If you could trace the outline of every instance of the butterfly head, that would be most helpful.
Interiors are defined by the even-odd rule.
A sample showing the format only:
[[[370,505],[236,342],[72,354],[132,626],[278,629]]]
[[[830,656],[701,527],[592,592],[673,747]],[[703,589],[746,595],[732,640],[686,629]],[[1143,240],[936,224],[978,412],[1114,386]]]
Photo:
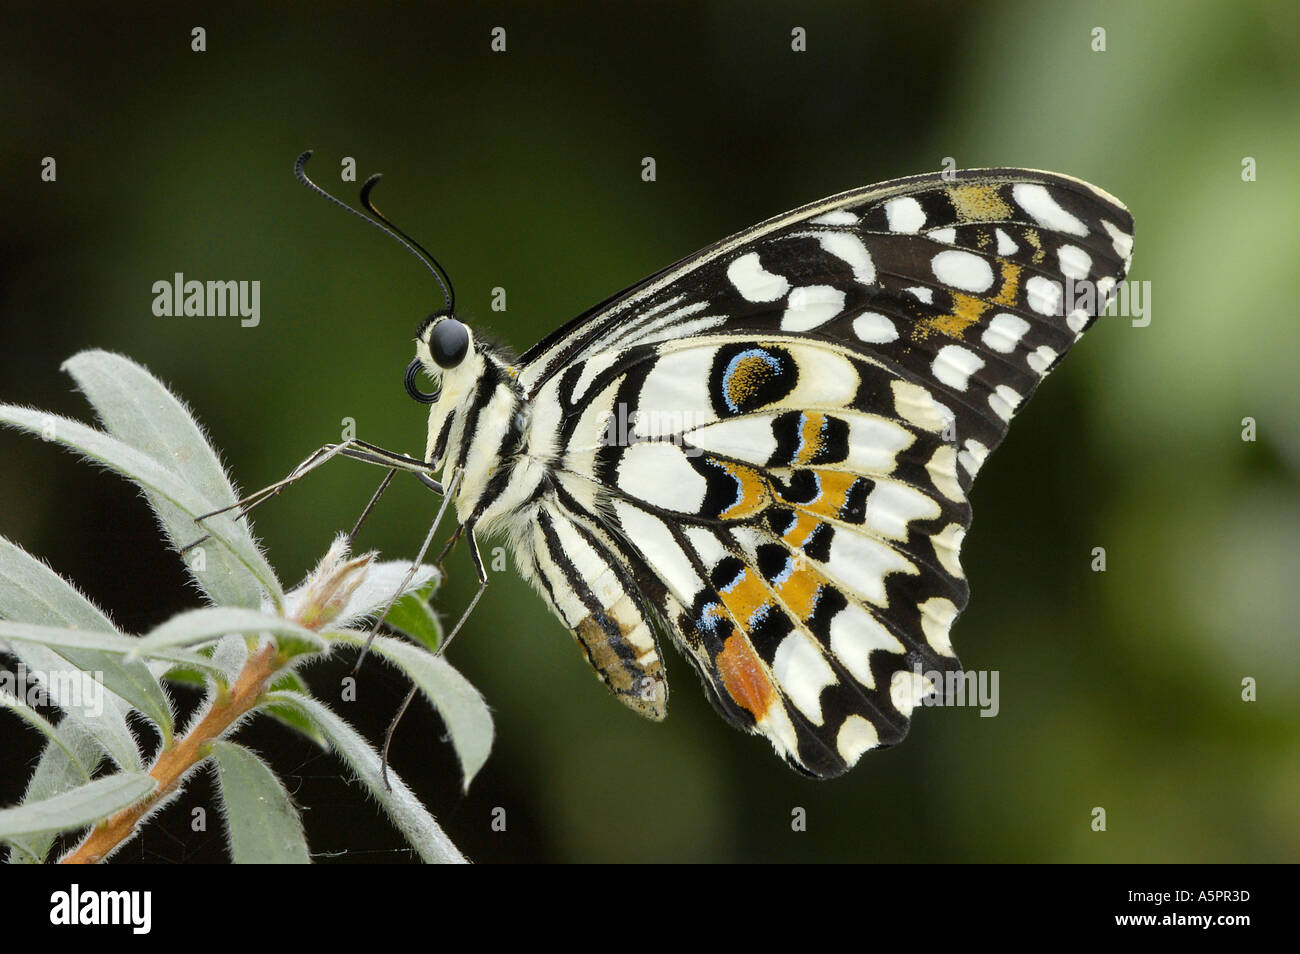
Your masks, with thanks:
[[[405,382],[408,394],[418,402],[430,405],[426,460],[436,463],[443,459],[459,412],[475,401],[482,379],[498,370],[500,362],[496,360],[491,345],[478,339],[469,326],[447,311],[438,311],[426,317],[418,327],[415,340],[416,356],[407,368]],[[421,371],[438,385],[432,393],[423,392],[416,382]]]
[[[408,367],[405,380],[406,388],[411,397],[420,403],[434,404],[440,401],[445,391],[450,390],[449,398],[457,399],[471,387],[482,366],[482,357],[478,354],[473,333],[467,325],[448,312],[435,312],[424,319],[416,331],[416,357]],[[434,393],[423,392],[418,387],[416,378],[421,369],[441,385]]]

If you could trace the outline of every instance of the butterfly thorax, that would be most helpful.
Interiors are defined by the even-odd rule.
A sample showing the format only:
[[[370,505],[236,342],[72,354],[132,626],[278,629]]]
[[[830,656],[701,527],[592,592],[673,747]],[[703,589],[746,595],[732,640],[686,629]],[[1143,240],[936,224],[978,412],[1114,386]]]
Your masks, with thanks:
[[[506,355],[484,342],[472,341],[468,356],[452,369],[439,369],[429,359],[427,343],[417,340],[417,352],[430,370],[439,372],[441,386],[438,400],[431,405],[425,459],[441,468],[444,483],[457,479],[453,500],[460,523],[472,523],[484,530],[521,507],[535,489],[541,475],[527,482],[511,478],[525,461],[521,456],[527,419],[526,407],[516,382],[516,372]]]

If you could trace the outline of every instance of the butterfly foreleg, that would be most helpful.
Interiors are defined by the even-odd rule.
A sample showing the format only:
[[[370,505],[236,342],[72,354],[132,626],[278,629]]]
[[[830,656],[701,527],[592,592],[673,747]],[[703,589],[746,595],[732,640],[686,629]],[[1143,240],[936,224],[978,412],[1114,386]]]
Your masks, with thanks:
[[[337,444],[326,444],[299,463],[287,476],[227,506],[197,516],[193,519],[199,524],[212,517],[238,509],[237,519],[245,517],[257,507],[336,456],[342,456],[379,466],[387,467],[394,472],[401,470],[411,472],[435,493],[443,493],[443,486],[430,475],[434,472],[434,465],[357,439],[350,439]],[[387,486],[387,479],[374,496],[353,529],[353,536]],[[205,535],[181,548],[183,553],[210,539],[210,535]]]
[[[468,540],[472,559],[479,577],[479,586],[474,596],[458,621],[436,651],[436,655],[441,655],[465,623],[483,594],[489,581],[483,564],[472,525],[463,524],[458,527],[452,539],[444,550],[444,555],[464,531]],[[395,730],[414,698],[418,690],[417,686],[413,685],[402,702],[387,729],[381,755],[381,771],[385,786],[390,789],[387,772],[389,751]],[[436,521],[425,543],[426,548],[437,525]],[[454,487],[455,481],[453,477],[446,500],[450,498],[450,490]],[[360,656],[356,665],[360,665]]]
[[[446,511],[452,500],[460,475],[458,470],[448,482],[441,504],[416,556],[401,583],[397,588],[382,613],[377,616],[369,632],[351,672],[354,676],[358,671],[382,623],[398,600],[406,591],[423,561]]]
[[[397,727],[414,698],[418,690],[417,686],[413,684],[390,723],[386,731],[384,743],[381,752],[381,776],[386,789],[391,793],[391,786],[388,777],[389,750]]]
[[[461,538],[464,530],[464,524],[458,524],[456,529],[446,542],[435,562],[435,566],[441,568],[443,564]]]
[[[480,553],[472,522],[468,522],[458,529],[457,536],[463,530],[468,543],[470,554],[479,578],[479,587],[459,619],[446,638],[439,646],[437,654],[441,655],[466,622],[484,593],[489,581]]]

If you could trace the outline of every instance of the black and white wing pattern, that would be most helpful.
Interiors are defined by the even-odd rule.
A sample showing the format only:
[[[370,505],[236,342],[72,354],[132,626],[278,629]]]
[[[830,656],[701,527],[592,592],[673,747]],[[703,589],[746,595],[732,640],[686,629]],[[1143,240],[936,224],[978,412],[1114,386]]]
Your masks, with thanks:
[[[669,632],[693,662],[714,705],[730,723],[766,737],[795,769],[820,778],[840,775],[867,750],[902,740],[913,708],[959,666],[948,634],[969,596],[958,553],[972,516],[967,495],[978,470],[1036,387],[1094,320],[1129,269],[1134,224],[1126,207],[1103,191],[1065,176],[1019,169],[991,169],[902,179],[842,194],[772,219],[685,259],[569,323],[526,354],[512,370],[530,415],[523,454],[545,468],[546,478],[514,532],[525,571],[578,639],[594,668],[621,699],[649,718],[663,718],[668,695],[655,630]]]

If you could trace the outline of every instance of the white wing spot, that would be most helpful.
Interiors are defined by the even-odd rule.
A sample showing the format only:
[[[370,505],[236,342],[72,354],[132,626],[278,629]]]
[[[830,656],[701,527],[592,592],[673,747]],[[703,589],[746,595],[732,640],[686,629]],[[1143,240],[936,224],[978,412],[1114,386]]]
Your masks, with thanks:
[[[909,525],[912,521],[924,519],[929,520],[939,515],[939,506],[931,497],[907,484],[878,481],[866,500],[864,525],[886,539],[906,540],[909,534]]]
[[[707,480],[692,468],[682,449],[667,441],[637,442],[626,448],[619,463],[616,481],[618,488],[626,494],[666,510],[690,513],[698,512],[703,506],[708,487]]]
[[[993,411],[1005,421],[1010,421],[1024,397],[1015,390],[1005,385],[1000,385],[988,396],[988,402]]]
[[[919,605],[922,629],[926,639],[935,650],[943,655],[952,656],[953,652],[950,637],[950,628],[958,612],[956,606],[950,600],[940,597],[934,597]]]
[[[1026,284],[1026,301],[1032,309],[1040,314],[1047,316],[1060,315],[1063,297],[1063,291],[1060,283],[1041,276],[1032,276]]]
[[[971,252],[962,250],[945,250],[935,255],[931,262],[931,267],[937,279],[944,284],[966,291],[978,293],[988,291],[995,281],[991,265],[983,258]]]
[[[942,347],[932,362],[932,373],[943,384],[958,391],[967,391],[970,376],[985,365],[985,361],[973,352],[960,345],[952,344]]]
[[[1088,229],[1080,220],[1060,206],[1042,184],[1020,183],[1013,186],[1012,193],[1014,200],[1040,225],[1046,228],[1082,237],[1088,236]]]
[[[931,542],[940,563],[947,572],[954,577],[959,579],[963,578],[963,572],[959,560],[960,549],[966,532],[965,528],[956,523],[950,523],[941,531],[931,537]]]
[[[1008,313],[998,313],[992,319],[982,336],[983,343],[992,350],[1006,354],[1013,352],[1026,332],[1031,328],[1030,324],[1019,316]]]
[[[942,430],[951,418],[951,412],[935,399],[932,393],[923,386],[902,380],[893,380],[891,384],[896,414],[903,420],[928,431],[937,433]]]
[[[968,438],[965,442],[965,449],[958,454],[958,461],[971,477],[975,477],[988,455],[988,448],[979,441]]]
[[[1061,272],[1067,277],[1077,280],[1086,279],[1090,273],[1092,260],[1088,253],[1074,245],[1063,245],[1057,250],[1057,254]]]
[[[923,208],[915,198],[905,197],[892,200],[886,203],[884,208],[889,228],[893,233],[916,233],[924,226],[926,218]]]
[[[859,217],[853,213],[843,209],[836,209],[809,220],[810,224],[823,225],[841,225],[850,226],[858,223]]]
[[[875,678],[870,665],[871,654],[878,650],[893,653],[902,653],[906,651],[897,638],[878,621],[873,615],[856,603],[851,602],[831,619],[829,632],[831,651],[854,679],[868,688],[875,688]]]
[[[833,671],[816,645],[799,630],[785,637],[779,645],[773,658],[772,671],[777,681],[799,710],[816,725],[822,725],[824,721],[820,700],[821,690],[837,681]]]
[[[730,263],[727,269],[727,277],[743,297],[752,302],[773,302],[785,295],[790,288],[790,282],[782,276],[768,272],[762,267],[758,254],[753,252],[741,256]]]
[[[1093,316],[1086,309],[1076,309],[1068,314],[1066,318],[1067,327],[1077,335],[1081,335],[1088,325]]]
[[[669,587],[670,592],[679,599],[689,600],[703,584],[686,554],[663,522],[637,507],[617,499],[612,503],[620,526],[629,538],[637,540],[637,546]]]
[[[1009,256],[1014,254],[1019,251],[1019,246],[1000,228],[996,228],[995,233],[997,240],[997,253],[1002,256]]]
[[[954,244],[956,240],[956,230],[952,227],[937,229],[927,233],[928,237],[934,241],[946,244]]]
[[[964,497],[956,475],[957,453],[953,445],[945,444],[937,449],[925,467],[935,488],[947,498],[956,501],[963,501]]]
[[[856,592],[860,599],[879,606],[886,606],[889,602],[884,580],[892,573],[915,575],[918,571],[911,561],[887,544],[858,533],[838,533],[833,538],[829,558],[825,563],[833,577],[837,577],[848,588]]]
[[[933,304],[934,293],[934,289],[924,286],[912,286],[905,289],[905,291],[926,304]]]
[[[847,717],[841,725],[836,740],[836,747],[841,757],[849,766],[853,766],[865,752],[876,747],[879,743],[878,733],[871,722],[859,715],[854,714]]]
[[[891,679],[890,692],[891,701],[896,709],[904,716],[908,716],[918,703],[935,690],[934,682],[924,676],[907,670],[899,670],[894,673]]]
[[[1127,266],[1131,259],[1133,243],[1133,236],[1122,231],[1117,226],[1103,219],[1102,224],[1110,237],[1115,251],[1124,261]]]
[[[852,266],[854,279],[863,285],[874,285],[876,278],[876,265],[871,259],[871,253],[858,237],[842,231],[825,231],[816,238],[823,248],[834,256]]]
[[[875,283],[876,273],[873,261],[862,240],[857,235],[841,232],[819,233],[818,240],[824,250],[851,265],[855,280],[862,284],[869,285]]]
[[[685,533],[705,567],[711,570],[716,564],[730,554],[712,532],[689,526],[683,529]]]
[[[688,426],[683,429],[692,446],[704,451],[756,462],[765,462],[777,452],[777,444],[770,417],[756,416],[757,417],[741,416],[693,428]]]
[[[865,312],[853,321],[853,331],[859,339],[867,343],[884,344],[896,340],[899,336],[896,326],[888,317],[874,312]]]
[[[1030,367],[1039,374],[1045,374],[1047,370],[1058,357],[1057,351],[1047,346],[1041,346],[1028,355],[1027,361]]]
[[[794,288],[790,293],[786,309],[782,317],[780,326],[783,331],[802,332],[818,327],[835,317],[842,312],[845,300],[845,293],[841,290],[825,284]]]

